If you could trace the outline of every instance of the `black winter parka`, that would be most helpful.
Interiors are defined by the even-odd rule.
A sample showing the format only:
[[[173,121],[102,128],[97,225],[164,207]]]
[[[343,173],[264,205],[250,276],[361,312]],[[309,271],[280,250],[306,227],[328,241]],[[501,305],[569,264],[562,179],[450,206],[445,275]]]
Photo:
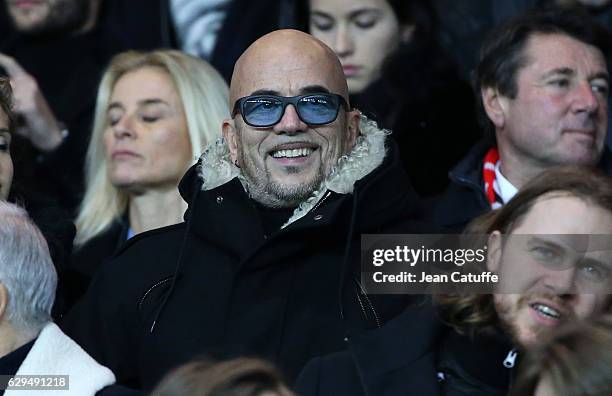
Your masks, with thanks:
[[[394,146],[385,147],[386,134],[362,119],[362,136],[349,160],[326,180],[319,194],[296,209],[289,225],[267,236],[238,170],[231,162],[224,143],[215,144],[203,155],[200,165],[191,169],[183,180],[181,192],[189,204],[185,222],[138,235],[131,239],[115,258],[101,268],[84,298],[64,320],[63,329],[98,361],[112,369],[121,384],[149,389],[170,369],[196,357],[228,358],[246,355],[264,357],[277,363],[291,381],[309,359],[345,348],[346,322],[359,327],[377,326],[387,315],[394,316],[403,303],[402,298],[386,300],[384,306],[365,297],[358,288],[360,235],[366,233],[432,232],[413,220],[419,210],[419,202],[406,179]]]

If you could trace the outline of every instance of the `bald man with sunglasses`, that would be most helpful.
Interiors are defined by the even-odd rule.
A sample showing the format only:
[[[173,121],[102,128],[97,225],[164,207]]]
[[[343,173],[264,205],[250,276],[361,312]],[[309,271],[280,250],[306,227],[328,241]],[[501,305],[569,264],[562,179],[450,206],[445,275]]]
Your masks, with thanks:
[[[349,107],[346,81],[340,63],[331,49],[303,32],[284,30],[265,35],[248,48],[235,65],[230,91],[230,114],[220,127],[225,138],[211,145],[184,178],[179,189],[189,206],[184,223],[137,235],[99,273],[84,299],[65,320],[64,328],[91,354],[114,371],[121,383],[149,389],[170,369],[199,355],[222,359],[246,355],[262,357],[277,363],[288,378],[292,380],[310,358],[346,348],[347,326],[374,327],[381,325],[388,313],[365,297],[359,284],[360,235],[371,233],[415,232],[420,226],[409,217],[417,211],[418,201],[405,177],[395,148],[387,141],[387,133]]]

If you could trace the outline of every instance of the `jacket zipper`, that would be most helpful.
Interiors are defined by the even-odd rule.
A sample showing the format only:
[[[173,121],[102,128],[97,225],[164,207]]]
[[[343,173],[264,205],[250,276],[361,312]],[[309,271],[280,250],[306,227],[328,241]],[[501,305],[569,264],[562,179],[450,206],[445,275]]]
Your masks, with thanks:
[[[365,310],[364,306],[361,300],[361,296],[363,296],[367,303],[367,307],[371,310],[375,320],[377,328],[381,328],[381,324],[379,316],[376,311],[367,294],[359,281],[355,281],[359,287],[358,297],[359,303],[365,316],[366,320],[367,320],[367,314]]]
[[[331,195],[331,191],[327,191],[327,192],[308,213],[313,212],[317,209],[318,209],[321,204]]]
[[[169,281],[173,278],[173,276],[169,276],[159,281],[150,287],[145,293],[139,300],[137,306],[139,311],[140,311],[143,303],[147,296],[157,287]]]
[[[518,353],[516,349],[511,349],[513,350],[510,350],[505,359],[503,362],[504,367],[509,368],[513,368],[515,365],[515,363]]]

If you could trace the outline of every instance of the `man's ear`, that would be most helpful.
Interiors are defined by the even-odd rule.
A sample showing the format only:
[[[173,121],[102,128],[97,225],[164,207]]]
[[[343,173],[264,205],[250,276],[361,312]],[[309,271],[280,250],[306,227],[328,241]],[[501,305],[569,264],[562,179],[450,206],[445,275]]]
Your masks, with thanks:
[[[496,230],[489,235],[487,243],[487,269],[492,272],[497,273],[501,265],[502,247],[502,234]]]
[[[8,292],[4,284],[0,283],[0,322],[2,321],[5,315],[9,300]]]
[[[347,113],[347,152],[350,152],[356,144],[356,141],[361,132],[360,130],[361,112],[358,110],[353,110]]]
[[[489,87],[481,88],[481,95],[485,111],[488,117],[497,129],[504,127],[507,115],[506,113],[508,106],[508,98],[500,94],[495,88]]]
[[[232,162],[235,163],[238,157],[238,140],[236,127],[233,119],[224,119],[222,126],[222,132],[226,143],[229,149]]]

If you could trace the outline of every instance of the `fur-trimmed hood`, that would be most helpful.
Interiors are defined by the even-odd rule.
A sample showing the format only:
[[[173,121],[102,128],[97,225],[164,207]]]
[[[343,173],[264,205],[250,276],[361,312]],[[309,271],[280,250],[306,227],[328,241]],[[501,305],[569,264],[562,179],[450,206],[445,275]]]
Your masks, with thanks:
[[[374,121],[368,119],[362,115],[360,122],[360,132],[355,145],[351,152],[341,157],[321,185],[319,189],[313,192],[311,196],[298,205],[291,217],[283,227],[288,225],[302,217],[310,211],[329,190],[341,194],[352,194],[355,183],[370,173],[382,163],[386,154],[385,141],[386,137],[391,132],[379,128]],[[205,191],[213,189],[227,183],[235,178],[239,179],[244,188],[248,192],[248,183],[237,166],[231,161],[229,150],[222,137],[214,143],[208,146],[202,155],[196,172],[201,182],[201,189]]]
[[[92,396],[102,389],[115,383],[115,376],[109,369],[99,364],[78,345],[61,331],[57,325],[49,323],[42,330],[28,354],[16,373],[19,376],[45,376],[64,375],[68,376],[69,390],[53,389],[43,391],[39,390],[24,390],[18,389],[5,391],[5,396],[30,396],[43,394],[51,396]]]

